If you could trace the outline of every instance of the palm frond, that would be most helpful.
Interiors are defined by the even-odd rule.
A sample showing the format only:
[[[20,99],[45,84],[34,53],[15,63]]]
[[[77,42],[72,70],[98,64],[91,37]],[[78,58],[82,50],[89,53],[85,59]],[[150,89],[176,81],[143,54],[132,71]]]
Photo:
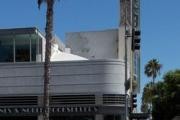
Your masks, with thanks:
[[[147,76],[148,77],[152,77],[153,79],[154,81],[155,79],[156,78],[159,73],[160,75],[160,70],[162,67],[162,65],[158,63],[160,62],[156,59],[153,59],[149,61],[145,66],[145,71],[144,72]]]
[[[47,2],[47,0],[37,0],[39,10],[41,6],[41,5],[43,2]],[[55,0],[51,0],[52,4],[53,2],[54,4]],[[56,0],[58,1],[59,1],[61,0]]]
[[[41,5],[43,2],[46,2],[46,0],[39,0],[37,1],[38,5],[39,10]]]

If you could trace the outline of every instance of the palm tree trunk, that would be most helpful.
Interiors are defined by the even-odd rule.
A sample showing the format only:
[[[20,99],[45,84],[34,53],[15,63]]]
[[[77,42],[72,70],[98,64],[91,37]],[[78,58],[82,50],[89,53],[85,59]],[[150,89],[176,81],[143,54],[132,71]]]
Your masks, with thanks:
[[[154,86],[155,80],[155,76],[152,76],[151,89],[151,97],[150,110],[150,120],[152,120],[152,110],[153,108],[152,109],[153,105],[153,98],[154,92],[153,94],[154,90]]]
[[[53,25],[53,8],[54,2],[51,0],[47,0],[47,4],[46,21],[46,26],[45,30],[46,34],[46,48],[45,55],[44,72],[44,120],[49,120],[49,91],[50,91],[49,87],[50,81],[49,83],[50,79],[50,70],[51,72],[50,66],[51,50],[52,39]]]

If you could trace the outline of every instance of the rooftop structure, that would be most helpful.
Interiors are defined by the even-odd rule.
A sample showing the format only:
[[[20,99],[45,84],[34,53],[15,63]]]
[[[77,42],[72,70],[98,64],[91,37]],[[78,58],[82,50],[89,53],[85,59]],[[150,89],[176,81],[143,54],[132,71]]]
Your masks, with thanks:
[[[37,28],[33,27],[31,28],[25,28],[5,29],[0,29],[0,57],[0,62],[42,62],[44,61],[45,47],[45,39],[43,35]],[[79,56],[68,53],[65,51],[69,49],[64,47],[66,46],[56,37],[53,38],[54,41],[52,47],[52,54],[51,61],[57,61],[76,60],[86,60],[88,59]]]

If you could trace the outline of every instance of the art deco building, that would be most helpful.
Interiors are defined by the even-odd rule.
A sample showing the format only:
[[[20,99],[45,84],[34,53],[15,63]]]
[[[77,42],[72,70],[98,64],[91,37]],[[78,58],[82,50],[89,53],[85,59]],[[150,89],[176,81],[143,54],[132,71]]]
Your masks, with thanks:
[[[92,60],[68,53],[65,52],[69,50],[58,40],[56,38],[54,44],[52,47],[51,68],[50,95],[51,117],[52,120],[60,119],[63,120],[74,120],[78,119],[87,120],[116,120],[123,118],[124,108],[124,61],[116,59]],[[45,39],[41,33],[35,28],[19,28],[15,29],[1,29],[0,32],[0,93],[0,120],[42,120],[42,111],[43,79],[43,72],[44,50]]]
[[[56,37],[53,37],[54,41],[52,46],[51,67],[50,94],[50,119],[53,120],[123,120],[125,116],[125,95],[138,91],[139,79],[139,51],[133,51],[131,38],[125,38],[126,32],[125,26],[122,24],[120,28],[101,31],[79,32],[66,34],[66,44]],[[43,74],[44,69],[43,65],[45,53],[45,37],[37,28],[33,27],[31,28],[0,29],[0,120],[42,120],[43,106],[43,81],[44,79]],[[128,84],[132,87],[127,87],[127,91],[125,91],[125,71],[127,72],[127,78]],[[127,53],[127,69],[125,70],[125,50]],[[131,81],[135,81],[136,85],[135,87],[129,83],[134,83]],[[127,45],[125,48],[125,40],[127,40]],[[129,102],[127,107],[130,107]]]

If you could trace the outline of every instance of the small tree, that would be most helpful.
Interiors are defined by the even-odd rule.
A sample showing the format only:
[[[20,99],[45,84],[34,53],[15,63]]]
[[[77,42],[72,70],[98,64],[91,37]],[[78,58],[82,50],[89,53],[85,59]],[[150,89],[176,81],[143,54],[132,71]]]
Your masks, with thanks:
[[[153,94],[151,93],[153,93],[153,89],[151,85],[152,85],[152,83],[148,83],[148,85],[147,83],[143,90],[142,99],[141,111],[146,113],[151,111],[150,110],[151,106],[150,108],[152,102],[152,98]]]

